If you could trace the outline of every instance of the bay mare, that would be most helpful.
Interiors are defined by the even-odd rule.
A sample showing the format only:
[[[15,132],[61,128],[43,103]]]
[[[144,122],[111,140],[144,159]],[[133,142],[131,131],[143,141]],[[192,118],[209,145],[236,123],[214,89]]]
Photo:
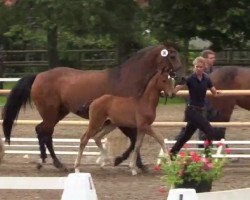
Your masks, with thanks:
[[[76,172],[80,172],[79,168],[83,151],[90,138],[93,138],[101,151],[101,160],[105,161],[108,157],[106,151],[102,145],[101,139],[113,129],[105,129],[105,123],[108,119],[112,124],[114,129],[118,126],[123,126],[137,129],[137,138],[134,150],[131,159],[130,166],[133,175],[137,175],[137,171],[135,163],[139,151],[145,134],[152,136],[160,145],[166,155],[169,155],[169,150],[167,149],[162,135],[153,131],[150,125],[154,122],[156,115],[156,108],[158,104],[161,91],[164,91],[165,96],[172,96],[174,89],[174,84],[172,79],[164,69],[155,74],[150,80],[144,92],[136,97],[123,97],[106,94],[96,99],[90,104],[89,113],[89,125],[86,131],[81,137],[78,155],[74,167]]]
[[[26,105],[29,100],[32,99],[39,113],[42,118],[42,122],[35,127],[39,143],[41,162],[38,166],[41,167],[46,160],[46,147],[47,147],[53,160],[54,167],[65,169],[65,166],[60,162],[55,153],[53,147],[53,142],[52,137],[55,125],[66,116],[70,112],[74,113],[83,118],[88,118],[88,110],[82,110],[85,104],[89,104],[93,100],[105,94],[111,94],[119,96],[137,96],[145,87],[150,77],[159,69],[164,69],[169,70],[171,74],[181,69],[182,67],[179,54],[174,44],[162,44],[142,49],[129,59],[118,67],[97,71],[85,71],[64,67],[58,67],[35,75],[31,75],[24,77],[18,81],[16,85],[12,90],[3,109],[2,118],[3,116],[3,130],[6,142],[10,143],[11,132],[14,121],[18,116],[21,107]],[[120,129],[124,134],[130,138],[131,144],[121,157],[115,160],[116,165],[126,159],[134,148],[136,140],[136,128],[131,128],[121,125]],[[137,167],[143,167],[139,155],[138,157]]]
[[[212,81],[215,87],[219,90],[250,90],[250,68],[246,67],[234,66],[225,66],[214,70],[210,75]],[[246,110],[250,110],[250,103],[249,96],[222,96],[217,98],[209,97],[209,101],[212,103],[212,108],[216,111],[216,115],[212,116],[210,121],[214,121],[229,122],[234,109],[236,105]],[[226,129],[224,128],[220,128],[218,134],[218,138],[214,138],[217,140],[224,138]]]

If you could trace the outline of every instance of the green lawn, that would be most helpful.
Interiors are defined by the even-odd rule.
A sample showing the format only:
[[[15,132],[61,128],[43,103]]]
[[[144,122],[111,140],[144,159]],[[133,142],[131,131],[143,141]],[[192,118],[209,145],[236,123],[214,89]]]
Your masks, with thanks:
[[[167,104],[181,104],[185,103],[185,100],[183,98],[179,97],[176,97],[172,98],[167,98]],[[166,99],[162,97],[161,97],[159,101],[160,104],[165,104]]]

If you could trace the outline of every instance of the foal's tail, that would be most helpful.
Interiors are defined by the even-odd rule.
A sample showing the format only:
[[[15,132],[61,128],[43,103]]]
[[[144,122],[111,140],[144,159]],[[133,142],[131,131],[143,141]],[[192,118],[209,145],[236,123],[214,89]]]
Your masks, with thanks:
[[[36,77],[36,75],[28,75],[19,80],[16,85],[11,91],[7,99],[7,101],[4,107],[2,112],[3,126],[3,130],[5,137],[5,141],[9,143],[10,145],[10,138],[13,125],[15,119],[17,119],[20,110],[22,106],[24,106],[24,108],[29,100],[29,104],[31,100],[30,98],[31,88],[34,81]]]

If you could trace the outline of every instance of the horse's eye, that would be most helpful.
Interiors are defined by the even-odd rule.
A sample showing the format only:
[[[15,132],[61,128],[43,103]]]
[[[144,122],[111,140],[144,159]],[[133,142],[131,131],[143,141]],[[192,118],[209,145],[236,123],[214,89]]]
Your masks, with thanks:
[[[163,83],[166,83],[168,81],[164,80],[163,79]]]

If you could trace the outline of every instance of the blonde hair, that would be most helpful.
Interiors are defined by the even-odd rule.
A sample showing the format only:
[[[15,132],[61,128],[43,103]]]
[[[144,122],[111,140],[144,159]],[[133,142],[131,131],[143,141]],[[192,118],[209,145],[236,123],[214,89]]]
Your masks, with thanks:
[[[196,57],[193,62],[193,64],[194,66],[199,64],[199,63],[203,65],[204,67],[206,65],[206,61],[205,58],[204,58],[200,56],[198,57]]]

